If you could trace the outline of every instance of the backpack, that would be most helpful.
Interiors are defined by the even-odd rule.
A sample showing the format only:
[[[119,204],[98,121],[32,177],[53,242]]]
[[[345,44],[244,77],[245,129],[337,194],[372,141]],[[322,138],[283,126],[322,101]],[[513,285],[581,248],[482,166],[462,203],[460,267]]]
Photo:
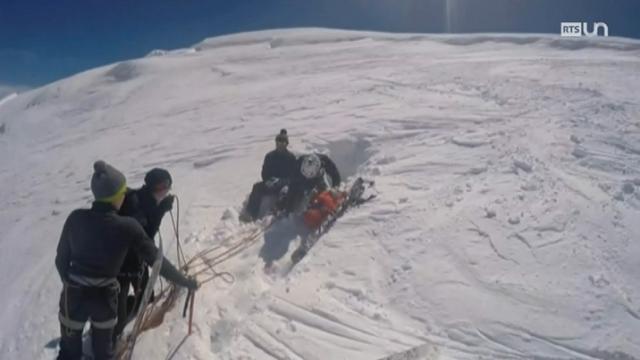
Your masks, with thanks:
[[[333,190],[326,190],[318,193],[313,196],[306,211],[304,212],[303,216],[304,224],[309,228],[313,230],[318,229],[325,221],[329,216],[335,214],[346,198],[346,193],[344,192]]]

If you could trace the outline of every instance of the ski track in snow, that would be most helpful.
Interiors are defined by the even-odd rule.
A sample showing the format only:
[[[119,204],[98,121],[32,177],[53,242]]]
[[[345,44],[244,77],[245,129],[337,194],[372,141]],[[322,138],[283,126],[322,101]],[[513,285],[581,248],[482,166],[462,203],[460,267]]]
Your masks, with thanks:
[[[433,36],[351,32],[316,29],[296,29],[250,33],[209,39],[187,50],[153,52],[148,57],[94,69],[12,98],[0,107],[0,180],[5,187],[0,195],[0,283],[6,294],[0,301],[0,352],[8,358],[51,359],[55,352],[42,346],[58,334],[57,299],[61,286],[53,265],[56,244],[66,215],[74,208],[88,205],[91,164],[100,157],[126,172],[131,186],[138,186],[149,168],[163,166],[171,170],[182,205],[181,227],[187,255],[215,245],[229,246],[253,228],[235,221],[241,203],[258,177],[262,159],[279,128],[288,128],[293,151],[328,151],[346,177],[358,175],[376,180],[377,199],[347,213],[289,275],[263,272],[264,246],[280,246],[277,268],[282,268],[299,240],[288,223],[275,224],[274,232],[217,269],[235,274],[235,284],[213,281],[197,292],[193,335],[185,340],[173,359],[419,359],[640,359],[640,292],[637,286],[640,225],[636,220],[640,209],[640,102],[640,42],[622,39],[560,39],[554,36],[494,35]],[[141,336],[135,358],[164,359],[184,338],[187,325],[175,308],[160,327]],[[161,232],[170,240],[170,221],[165,221]],[[168,245],[168,257],[175,258],[175,246]]]

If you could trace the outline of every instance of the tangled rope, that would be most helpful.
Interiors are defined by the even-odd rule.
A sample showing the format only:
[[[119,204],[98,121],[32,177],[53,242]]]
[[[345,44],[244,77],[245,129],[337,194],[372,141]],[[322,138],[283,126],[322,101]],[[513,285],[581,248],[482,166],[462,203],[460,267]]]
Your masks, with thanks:
[[[262,226],[258,226],[250,233],[228,246],[217,245],[200,251],[187,260],[182,247],[179,230],[180,210],[179,199],[176,195],[176,214],[175,219],[171,210],[170,214],[174,233],[176,240],[176,252],[178,268],[190,277],[205,279],[198,281],[200,287],[218,278],[231,285],[236,281],[234,275],[226,271],[220,272],[214,268],[253,246],[276,220],[278,216],[273,216]],[[127,335],[135,339],[144,332],[158,327],[164,322],[164,316],[174,308],[183,289],[170,282],[167,287],[161,287],[160,291],[155,297],[155,301],[144,308],[140,309],[142,318],[141,326]],[[185,343],[186,339],[192,332],[192,321],[193,317],[195,292],[189,291],[185,300],[183,311],[184,318],[189,310],[188,334],[169,355],[167,359],[173,358],[181,346]],[[117,359],[125,360],[132,354],[126,354],[126,342],[121,340],[116,348]]]

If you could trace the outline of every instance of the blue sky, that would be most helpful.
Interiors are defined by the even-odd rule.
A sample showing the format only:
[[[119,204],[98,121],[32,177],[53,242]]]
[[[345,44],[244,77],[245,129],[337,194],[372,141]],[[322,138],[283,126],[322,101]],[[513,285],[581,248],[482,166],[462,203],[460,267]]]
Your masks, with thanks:
[[[125,59],[140,57],[157,48],[169,49],[189,46],[207,37],[244,31],[277,28],[304,27],[322,27],[399,32],[436,33],[493,32],[529,32],[558,34],[560,21],[603,21],[608,24],[610,36],[640,38],[640,1],[634,0],[402,0],[118,0],[0,0],[0,85],[36,87],[87,69]]]

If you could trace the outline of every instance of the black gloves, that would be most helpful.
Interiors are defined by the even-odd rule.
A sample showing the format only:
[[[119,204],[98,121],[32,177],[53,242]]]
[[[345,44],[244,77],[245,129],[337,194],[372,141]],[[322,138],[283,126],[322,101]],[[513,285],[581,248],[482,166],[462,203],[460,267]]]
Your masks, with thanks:
[[[280,179],[276,177],[272,177],[265,182],[266,187],[270,189],[275,188],[278,184],[280,181]]]
[[[265,182],[266,187],[269,189],[280,189],[288,185],[289,184],[289,180],[285,178],[279,178],[273,177],[266,181]]]
[[[186,285],[185,287],[190,290],[197,290],[199,286],[199,285],[196,280],[192,277],[190,277],[186,280],[188,281],[184,284]]]
[[[166,256],[163,261],[161,266],[160,275],[164,277],[168,280],[180,286],[186,287],[191,290],[196,290],[199,286],[196,280],[190,277],[186,277],[170,263]]]
[[[284,185],[280,190],[278,195],[279,199],[284,199],[288,195],[289,189],[289,185]]]
[[[168,195],[160,202],[158,206],[161,213],[165,213],[171,210],[172,209],[175,196],[171,195]]]

